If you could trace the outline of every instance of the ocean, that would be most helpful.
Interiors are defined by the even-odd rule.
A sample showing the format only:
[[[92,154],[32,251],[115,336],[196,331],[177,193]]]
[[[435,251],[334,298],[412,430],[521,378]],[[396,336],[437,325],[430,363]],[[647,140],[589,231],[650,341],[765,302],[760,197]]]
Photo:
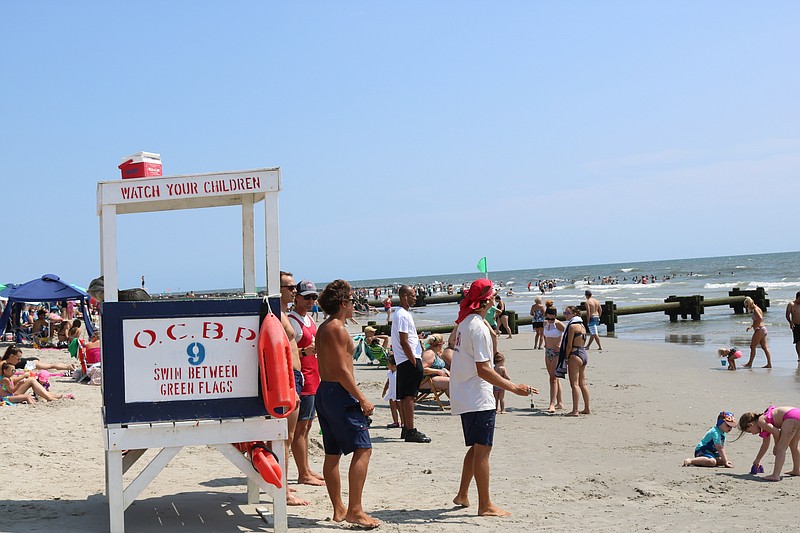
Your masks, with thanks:
[[[513,309],[521,316],[528,316],[535,297],[541,294],[536,286],[537,280],[556,279],[557,286],[542,298],[554,300],[559,312],[566,306],[584,302],[584,291],[589,287],[600,302],[613,301],[619,307],[663,302],[670,295],[683,296],[726,297],[732,288],[753,289],[760,286],[766,290],[770,305],[764,312],[769,344],[775,368],[797,369],[797,359],[785,314],[786,306],[800,289],[800,252],[781,253],[562,267],[488,272],[495,285],[505,287],[500,293],[509,309]],[[744,330],[751,324],[750,315],[735,315],[731,307],[707,307],[700,321],[682,320],[671,324],[668,316],[661,313],[620,316],[613,336],[626,340],[682,344],[687,345],[708,356],[711,364],[716,363],[716,348],[736,346],[748,357],[751,333]],[[415,277],[362,280],[350,282],[357,287],[391,286],[398,284],[416,285],[441,283],[458,285],[472,281],[483,274],[476,272]],[[415,320],[418,327],[453,322],[457,314],[457,304],[437,304],[414,309]],[[655,283],[634,283],[633,278],[655,276]],[[603,285],[600,280],[605,277],[617,278],[618,283]],[[763,352],[758,349],[755,365],[764,365]],[[509,287],[513,288],[513,296],[505,296]],[[531,291],[527,290],[528,281],[532,283]],[[377,320],[382,321],[385,315],[379,314]]]

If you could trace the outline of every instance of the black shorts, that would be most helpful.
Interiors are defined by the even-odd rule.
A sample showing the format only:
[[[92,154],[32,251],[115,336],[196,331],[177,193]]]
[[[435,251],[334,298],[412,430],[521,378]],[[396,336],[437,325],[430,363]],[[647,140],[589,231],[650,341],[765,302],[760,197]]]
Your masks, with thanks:
[[[797,344],[800,340],[800,324],[795,324],[794,328],[792,329],[793,333],[793,344]]]
[[[35,357],[27,357],[25,358],[21,358],[15,366],[16,369],[19,369],[24,370],[27,363],[33,361],[39,361],[39,358]]]
[[[304,384],[304,378],[301,371],[293,370],[295,383],[296,394],[300,397],[302,388]]]
[[[491,410],[463,413],[460,415],[462,424],[462,429],[464,436],[466,446],[471,446],[478,444],[488,446],[492,446],[496,415],[496,409]]]
[[[534,330],[537,329],[542,329],[544,326],[544,322],[532,322],[532,326]]]
[[[416,359],[416,366],[407,360],[397,365],[396,380],[396,400],[401,400],[405,397],[416,397],[421,382],[423,378],[423,367],[421,359]]]

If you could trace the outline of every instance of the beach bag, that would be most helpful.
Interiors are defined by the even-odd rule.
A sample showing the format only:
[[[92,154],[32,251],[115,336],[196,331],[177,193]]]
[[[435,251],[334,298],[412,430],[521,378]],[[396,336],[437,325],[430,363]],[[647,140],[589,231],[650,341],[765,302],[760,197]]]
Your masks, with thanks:
[[[90,367],[87,374],[89,379],[88,384],[91,385],[98,385],[98,386],[102,384],[102,372],[100,364],[95,364]]]

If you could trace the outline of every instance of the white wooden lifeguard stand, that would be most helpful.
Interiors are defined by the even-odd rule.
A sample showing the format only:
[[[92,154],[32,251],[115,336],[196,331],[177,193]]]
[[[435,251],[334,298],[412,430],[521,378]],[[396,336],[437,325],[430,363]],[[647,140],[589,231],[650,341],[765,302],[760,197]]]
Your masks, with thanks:
[[[156,476],[184,446],[211,445],[217,449],[247,476],[247,500],[250,505],[259,503],[259,487],[273,497],[274,532],[281,533],[287,532],[285,442],[287,435],[287,420],[264,417],[210,417],[200,420],[153,420],[147,423],[107,423],[106,391],[104,391],[103,421],[106,470],[106,485],[112,533],[124,533],[124,512]],[[97,212],[100,219],[101,241],[101,270],[105,283],[104,302],[116,302],[118,298],[118,276],[116,216],[123,214],[242,205],[243,288],[246,295],[256,296],[254,217],[254,203],[265,200],[265,214],[267,293],[279,293],[279,230],[278,195],[281,185],[279,167],[244,171],[165,177],[141,178],[97,183]],[[283,471],[282,490],[267,484],[244,456],[230,442],[270,441]],[[128,486],[124,486],[123,475],[150,447],[162,449]],[[106,353],[103,347],[103,372],[111,358],[122,358],[124,354]],[[104,386],[109,386],[104,375]],[[122,450],[129,450],[125,457]]]

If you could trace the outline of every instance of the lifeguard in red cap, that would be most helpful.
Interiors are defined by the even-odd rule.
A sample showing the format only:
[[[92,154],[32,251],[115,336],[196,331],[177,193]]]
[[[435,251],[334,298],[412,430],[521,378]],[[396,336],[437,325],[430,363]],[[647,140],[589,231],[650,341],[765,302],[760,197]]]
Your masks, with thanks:
[[[478,516],[508,516],[512,513],[495,506],[491,501],[489,491],[489,456],[492,449],[496,412],[493,385],[524,397],[533,393],[539,394],[537,390],[525,384],[515,384],[494,371],[492,363],[494,354],[491,332],[484,319],[487,311],[492,305],[495,292],[489,279],[478,279],[472,283],[469,290],[461,302],[455,341],[455,348],[451,366],[450,397],[452,414],[460,415],[465,442],[469,448],[464,459],[459,490],[453,502],[461,506],[469,506],[468,491],[474,476],[478,493]]]

